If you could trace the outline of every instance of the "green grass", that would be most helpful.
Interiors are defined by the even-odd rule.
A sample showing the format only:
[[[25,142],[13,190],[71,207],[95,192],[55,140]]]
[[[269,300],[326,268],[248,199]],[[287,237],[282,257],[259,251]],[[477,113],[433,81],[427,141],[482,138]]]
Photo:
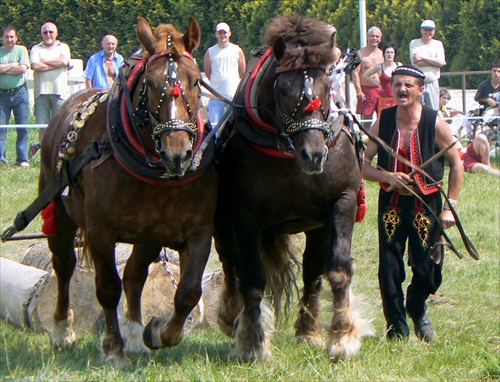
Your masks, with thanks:
[[[269,363],[240,364],[229,358],[234,342],[218,331],[206,330],[189,332],[178,346],[153,352],[151,357],[130,355],[132,365],[122,370],[115,370],[109,365],[102,362],[101,351],[102,333],[86,333],[79,337],[74,349],[63,351],[51,349],[48,334],[21,330],[4,321],[0,322],[1,341],[0,354],[0,380],[117,381],[331,381],[487,381],[500,379],[500,263],[499,243],[500,221],[500,179],[483,173],[467,174],[460,200],[459,214],[465,229],[481,254],[481,261],[475,261],[467,255],[456,228],[449,229],[449,235],[465,256],[462,260],[447,250],[445,261],[443,284],[435,296],[430,297],[428,311],[438,335],[436,342],[427,344],[417,340],[413,334],[408,342],[387,342],[384,338],[385,323],[381,308],[377,276],[378,261],[376,219],[377,184],[367,183],[368,213],[364,222],[356,225],[353,249],[357,267],[353,283],[354,292],[362,297],[377,333],[375,337],[365,339],[361,351],[353,361],[328,362],[324,349],[304,344],[296,345],[293,326],[294,313],[288,323],[279,324],[272,340],[274,359]],[[0,168],[1,206],[0,227],[2,231],[11,224],[17,212],[26,207],[36,197],[39,163],[36,157],[30,170],[7,165]],[[15,258],[27,248],[29,242],[10,242],[0,244],[1,256]],[[322,320],[326,325],[331,318],[329,304],[325,304]],[[38,217],[28,228],[26,232],[38,232],[41,226]],[[212,257],[211,266],[217,262]],[[14,148],[11,140],[9,149]]]

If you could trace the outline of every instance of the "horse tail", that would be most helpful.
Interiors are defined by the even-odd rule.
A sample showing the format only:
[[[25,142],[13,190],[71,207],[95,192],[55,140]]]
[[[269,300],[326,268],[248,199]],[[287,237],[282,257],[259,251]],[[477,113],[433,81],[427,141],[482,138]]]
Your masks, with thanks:
[[[270,233],[263,233],[262,242],[262,250],[263,260],[266,271],[266,292],[270,297],[271,303],[274,307],[276,318],[279,318],[282,306],[284,307],[284,316],[285,320],[288,318],[291,304],[295,293],[299,296],[299,290],[296,281],[296,267],[300,264],[295,255],[296,249],[292,244],[290,235]]]
[[[88,246],[86,239],[85,231],[82,229],[78,229],[75,239],[75,246],[77,249],[77,266],[78,266],[88,271],[95,271],[94,265]]]

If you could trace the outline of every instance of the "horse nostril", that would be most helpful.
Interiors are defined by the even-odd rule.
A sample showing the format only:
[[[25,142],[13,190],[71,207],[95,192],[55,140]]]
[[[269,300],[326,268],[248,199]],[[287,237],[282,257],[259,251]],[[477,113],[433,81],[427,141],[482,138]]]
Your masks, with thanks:
[[[310,151],[309,150],[305,149],[305,148],[301,150],[301,156],[304,161],[308,161],[312,160],[311,156],[309,152]]]

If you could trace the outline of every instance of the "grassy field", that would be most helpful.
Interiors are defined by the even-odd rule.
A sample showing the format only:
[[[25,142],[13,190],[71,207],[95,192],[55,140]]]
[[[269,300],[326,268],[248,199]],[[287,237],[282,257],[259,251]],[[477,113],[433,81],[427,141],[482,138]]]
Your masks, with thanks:
[[[230,358],[233,341],[218,331],[202,330],[189,333],[177,347],[153,352],[150,357],[130,355],[132,366],[122,370],[114,370],[110,365],[101,363],[101,333],[87,333],[78,338],[76,347],[67,351],[51,350],[48,334],[21,330],[1,320],[0,380],[115,381],[234,381],[242,380],[263,381],[439,381],[484,381],[500,379],[500,258],[499,243],[500,221],[500,179],[486,174],[467,174],[460,199],[459,215],[467,232],[481,254],[481,261],[475,261],[467,255],[455,228],[449,230],[450,237],[466,256],[460,260],[448,250],[445,262],[443,283],[437,294],[430,298],[428,312],[437,333],[437,340],[429,344],[419,341],[412,335],[409,341],[388,343],[384,338],[385,323],[381,308],[377,279],[376,184],[367,183],[367,191],[369,211],[364,222],[356,225],[353,252],[357,262],[357,269],[353,283],[354,292],[362,298],[366,306],[366,316],[372,318],[377,335],[366,339],[358,356],[352,361],[329,362],[322,348],[296,343],[293,328],[294,315],[287,323],[279,324],[272,341],[274,358],[270,363],[239,364]],[[39,157],[35,157],[29,170],[9,165],[0,167],[0,227],[2,231],[11,224],[17,212],[26,207],[36,195],[39,166]],[[0,255],[15,260],[26,251],[30,241],[0,243]],[[14,133],[10,131],[8,159],[13,162]],[[40,222],[38,217],[24,232],[40,232]],[[322,321],[327,325],[331,318],[329,305],[325,303]],[[210,267],[218,267],[217,259],[212,255]],[[37,140],[33,130],[30,134],[30,141]]]

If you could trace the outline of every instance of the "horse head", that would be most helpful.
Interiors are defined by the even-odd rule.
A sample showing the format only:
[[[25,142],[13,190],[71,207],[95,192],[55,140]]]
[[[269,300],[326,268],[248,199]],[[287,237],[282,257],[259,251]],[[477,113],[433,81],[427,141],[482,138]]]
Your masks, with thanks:
[[[277,67],[274,74],[274,93],[275,115],[278,132],[281,140],[290,148],[294,150],[299,164],[304,172],[308,174],[317,174],[321,173],[328,154],[328,147],[332,138],[332,120],[329,116],[331,78],[327,70],[334,64],[335,54],[334,50],[336,30],[330,25],[309,18],[293,17],[278,17],[271,25],[266,35],[266,43],[273,48],[274,56],[277,62]]]
[[[196,141],[204,138],[198,136],[199,113],[201,93],[198,82],[201,77],[200,71],[192,55],[192,51],[197,48],[200,42],[201,34],[200,26],[195,18],[191,17],[186,33],[182,34],[170,24],[162,24],[157,27],[154,34],[150,26],[146,20],[139,16],[137,28],[138,37],[149,56],[147,63],[142,86],[134,96],[134,100],[139,105],[143,105],[152,128],[151,133],[154,143],[155,149],[159,155],[167,176],[178,177],[183,176],[190,167]]]

